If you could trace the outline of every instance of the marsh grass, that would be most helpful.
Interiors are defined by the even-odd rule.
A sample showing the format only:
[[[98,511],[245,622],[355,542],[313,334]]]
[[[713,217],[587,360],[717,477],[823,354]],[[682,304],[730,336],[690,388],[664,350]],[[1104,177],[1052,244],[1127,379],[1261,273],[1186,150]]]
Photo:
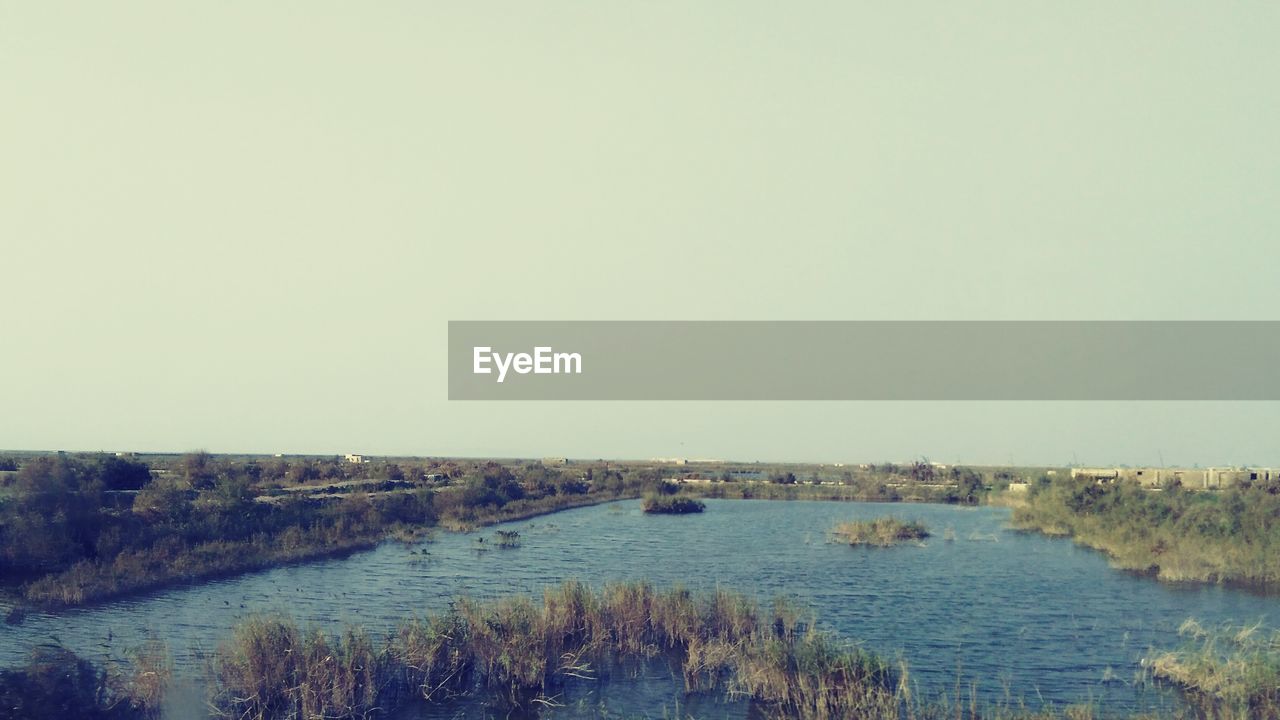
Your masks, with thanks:
[[[521,547],[521,537],[519,531],[509,530],[499,530],[495,532],[495,544],[498,548],[509,549]]]
[[[851,521],[838,524],[832,529],[831,534],[836,541],[854,545],[863,545],[879,547],[885,547],[905,542],[919,541],[931,535],[923,524],[916,521],[907,521],[894,517],[886,516],[866,521]]]
[[[406,620],[389,633],[377,636],[350,624],[332,634],[279,615],[247,617],[209,659],[211,710],[217,716],[243,720],[372,718],[411,702],[447,703],[460,698],[481,698],[492,716],[536,717],[542,709],[558,707],[567,681],[600,679],[621,666],[657,659],[668,663],[689,693],[715,693],[752,703],[751,717],[811,720],[1093,720],[1111,718],[1154,720],[1155,716],[1108,712],[1091,703],[1035,709],[1009,697],[993,705],[979,702],[976,681],[965,687],[958,678],[955,693],[927,700],[912,684],[906,660],[892,663],[819,629],[806,611],[783,599],[764,609],[748,597],[725,589],[696,593],[680,588],[659,590],[646,583],[611,584],[595,590],[573,581],[545,589],[540,603],[527,595],[487,601],[460,598],[448,610]],[[0,672],[0,717],[42,720],[69,717],[133,720],[156,716],[169,685],[170,661],[162,644],[151,641],[133,653],[131,671],[104,671],[62,649],[38,648],[27,667]],[[1182,627],[1188,646],[1146,661],[1152,676],[1175,684],[1185,692],[1191,707],[1161,717],[1203,720],[1276,720],[1280,715],[1276,694],[1280,638],[1257,627],[1206,630],[1192,621]]]
[[[436,538],[436,533],[434,529],[426,527],[402,525],[393,529],[388,535],[389,539],[393,540],[402,544],[412,546],[424,542],[433,542]]]
[[[329,636],[317,629],[306,631],[299,628],[293,620],[282,617],[251,617],[236,627],[232,639],[218,649],[213,670],[220,692],[218,705],[230,716],[241,718],[351,718],[368,716],[375,708],[388,680],[389,658],[386,646],[376,649],[373,639],[360,628],[348,626],[335,636]]]
[[[642,505],[643,512],[651,514],[688,514],[705,512],[705,505],[702,501],[684,494],[667,495],[654,493],[645,496]]]
[[[1062,480],[1034,487],[1023,503],[1013,508],[1013,525],[1020,529],[1037,531],[1048,535],[1072,537],[1075,542],[1107,553],[1112,567],[1156,576],[1162,580],[1180,582],[1228,582],[1264,586],[1280,582],[1280,554],[1273,549],[1280,544],[1280,524],[1273,521],[1280,510],[1280,494],[1270,492],[1275,488],[1236,488],[1218,492],[1193,492],[1173,487],[1157,492],[1129,483],[1102,485],[1084,481]]]
[[[1187,638],[1187,643],[1180,649],[1155,655],[1146,662],[1153,677],[1179,686],[1202,717],[1214,720],[1239,720],[1280,717],[1280,631],[1265,631],[1258,625],[1240,627],[1226,626],[1207,630],[1194,620],[1187,620],[1180,628],[1180,634]]]
[[[110,562],[84,560],[59,573],[47,575],[28,584],[23,591],[24,599],[36,606],[56,608],[80,605],[88,602],[149,590],[167,583],[211,578],[320,558],[341,556],[374,547],[383,539],[381,534],[344,535],[339,529],[317,528],[312,530],[284,533],[278,537],[262,535],[243,542],[212,541],[189,546],[178,543],[161,544],[156,547],[121,552]]]
[[[158,699],[168,678],[152,679],[146,688],[135,684],[136,678],[125,677],[98,666],[59,646],[43,646],[35,648],[24,667],[0,671],[0,718],[20,720],[62,720],[68,718],[82,718],[90,720],[140,720],[157,716],[159,709]]]
[[[212,666],[218,691],[214,702],[228,718],[360,718],[414,698],[433,702],[480,694],[505,708],[528,710],[551,704],[557,688],[570,678],[595,679],[599,667],[630,657],[665,656],[676,660],[688,691],[718,690],[756,702],[770,715],[821,720],[865,715],[872,707],[887,712],[898,704],[893,669],[868,653],[799,622],[800,613],[782,602],[766,613],[747,597],[725,590],[696,594],[679,588],[661,591],[645,583],[610,584],[597,592],[575,581],[545,590],[541,605],[526,596],[483,602],[463,598],[445,612],[405,621],[390,636],[376,641],[361,629],[348,627],[332,638],[316,630],[304,631],[286,617],[256,617],[243,622],[218,652]]]

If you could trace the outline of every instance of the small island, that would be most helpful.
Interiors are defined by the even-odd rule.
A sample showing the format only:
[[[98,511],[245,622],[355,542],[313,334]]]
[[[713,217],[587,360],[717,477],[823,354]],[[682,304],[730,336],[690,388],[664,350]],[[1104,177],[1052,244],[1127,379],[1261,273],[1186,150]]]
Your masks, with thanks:
[[[885,547],[904,542],[922,540],[930,535],[924,525],[915,521],[906,521],[889,516],[867,521],[851,521],[838,524],[831,532],[837,542],[846,542],[851,545],[864,545],[878,547]]]
[[[656,494],[646,496],[643,501],[643,512],[651,514],[687,514],[704,512],[705,504],[701,501],[689,496],[680,494],[674,495],[663,495]]]

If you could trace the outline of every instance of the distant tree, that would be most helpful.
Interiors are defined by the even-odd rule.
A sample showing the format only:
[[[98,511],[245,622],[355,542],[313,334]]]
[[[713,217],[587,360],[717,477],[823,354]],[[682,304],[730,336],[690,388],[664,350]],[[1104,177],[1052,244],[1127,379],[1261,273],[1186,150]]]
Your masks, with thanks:
[[[913,463],[910,471],[910,475],[915,481],[925,483],[932,482],[935,478],[936,473],[933,465],[926,461],[920,461]]]
[[[251,460],[245,464],[242,470],[244,476],[251,482],[256,483],[262,478],[264,472],[263,467],[256,462]]]
[[[150,468],[145,463],[132,461],[118,457],[108,455],[101,458],[98,463],[97,472],[105,490],[139,490],[147,484],[152,478]]]
[[[48,516],[56,514],[82,514],[88,512],[96,512],[101,503],[101,482],[74,460],[59,455],[51,457],[38,457],[26,462],[16,476],[14,484],[22,509]]]
[[[217,475],[215,464],[212,457],[208,452],[202,450],[184,454],[179,463],[179,469],[182,477],[191,488],[198,490],[206,489],[212,487]]]
[[[947,499],[952,502],[969,503],[977,503],[985,489],[985,484],[980,474],[970,468],[953,468],[951,474],[956,486],[954,490],[949,493]]]
[[[320,479],[321,475],[320,471],[306,460],[299,460],[290,464],[285,476],[286,481],[295,484],[299,484]]]
[[[0,548],[7,564],[26,569],[52,569],[93,553],[96,538],[102,528],[104,516],[101,511],[101,481],[79,461],[60,455],[51,457],[38,457],[25,462],[17,474],[14,483],[17,498],[5,508],[6,517],[1,525],[4,537],[0,538]]]
[[[585,479],[577,479],[562,477],[556,483],[554,489],[560,494],[585,494],[590,491],[591,483]]]
[[[231,477],[221,477],[216,480],[213,487],[200,492],[194,502],[194,507],[202,512],[211,512],[226,515],[233,515],[243,511],[252,505],[254,496],[250,488],[248,478],[243,476],[233,476]]]
[[[132,509],[134,513],[152,522],[181,522],[190,515],[191,505],[190,491],[181,485],[177,479],[162,477],[155,479],[139,491],[134,498]]]

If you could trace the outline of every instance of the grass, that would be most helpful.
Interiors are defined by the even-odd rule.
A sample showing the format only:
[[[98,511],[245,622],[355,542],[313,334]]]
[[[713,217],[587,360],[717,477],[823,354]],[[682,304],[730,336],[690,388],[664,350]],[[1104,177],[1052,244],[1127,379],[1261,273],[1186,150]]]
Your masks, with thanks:
[[[471,696],[485,701],[490,715],[532,717],[554,704],[568,679],[593,681],[615,663],[632,658],[663,658],[690,693],[713,693],[751,703],[750,717],[807,720],[863,719],[868,720],[1084,720],[1150,717],[1107,713],[1092,703],[1034,710],[1010,699],[999,705],[982,705],[974,692],[964,697],[958,680],[955,697],[924,701],[912,688],[906,660],[891,663],[846,640],[817,629],[813,618],[785,599],[764,608],[749,597],[722,588],[706,592],[658,588],[643,582],[609,584],[597,589],[572,581],[545,589],[540,600],[522,595],[487,601],[460,598],[447,610],[406,619],[390,632],[374,635],[353,624],[336,628],[302,627],[286,615],[252,616],[243,620],[209,658],[210,707],[215,716],[255,720],[322,718],[336,720],[380,716],[408,703],[441,703]],[[136,652],[128,672],[106,672],[62,649],[38,648],[27,667],[0,672],[0,718],[138,720],[154,716],[164,702],[170,664],[162,646],[151,644]],[[1191,706],[1171,717],[1202,720],[1277,720],[1280,716],[1280,636],[1249,627],[1207,631],[1190,621],[1183,626],[1189,645],[1146,661],[1153,677],[1181,687]]]
[[[663,494],[650,494],[645,496],[642,505],[643,512],[651,514],[688,514],[705,512],[705,505],[702,501],[684,494],[667,495]]]
[[[917,541],[929,537],[929,533],[923,524],[913,521],[905,521],[895,517],[886,516],[866,521],[851,521],[838,524],[830,531],[837,541],[855,545],[864,545],[878,547],[886,547],[905,542]]]
[[[43,608],[75,606],[172,585],[363,550],[390,538],[413,544],[422,529],[437,526],[461,531],[581,506],[640,496],[647,489],[673,490],[662,479],[671,469],[647,464],[592,463],[552,469],[532,463],[482,461],[465,463],[405,458],[356,465],[337,458],[253,458],[196,453],[125,458],[102,454],[21,454],[6,458],[17,471],[0,471],[0,596]],[[684,485],[679,498],[647,501],[648,512],[688,513],[704,510],[697,496],[789,499],[978,501],[982,484],[976,472],[955,470],[939,475],[925,463],[910,468],[893,466],[844,471],[796,466],[751,467],[749,474],[773,482],[710,482],[700,475]],[[731,480],[735,475],[725,466],[718,476]]]
[[[139,720],[158,716],[161,698],[169,673],[156,654],[140,654],[134,657],[136,672],[132,678],[109,672],[61,647],[42,646],[35,649],[24,667],[0,671],[0,718],[30,720],[62,720],[66,718],[84,718],[90,720]]]
[[[1280,583],[1280,524],[1274,521],[1280,514],[1280,496],[1262,487],[1234,489],[1222,492],[1192,492],[1173,487],[1153,492],[1133,484],[1099,485],[1089,481],[1062,480],[1037,486],[1013,509],[1013,523],[1018,528],[1073,538],[1076,542],[1105,552],[1117,568],[1149,574],[1166,581],[1193,582],[1228,582],[1266,586]]]
[[[284,717],[355,718],[411,700],[438,701],[479,694],[512,711],[531,711],[550,703],[557,687],[569,678],[595,678],[597,668],[619,658],[665,656],[675,659],[689,691],[719,690],[754,702],[770,716],[824,720],[857,716],[887,717],[897,709],[896,671],[875,656],[799,622],[800,614],[784,602],[765,612],[747,597],[724,590],[698,594],[681,589],[659,590],[645,583],[614,584],[595,591],[580,583],[570,582],[546,590],[540,604],[526,595],[486,602],[461,599],[448,611],[403,622],[392,635],[377,641],[358,628],[347,627],[331,638],[316,630],[303,630],[287,617],[258,617],[244,622],[215,654],[216,705],[228,716],[261,720]]]
[[[1258,626],[1206,629],[1192,619],[1182,624],[1179,632],[1189,639],[1183,648],[1154,655],[1148,662],[1152,676],[1181,688],[1189,701],[1202,717],[1220,720],[1244,720],[1280,717],[1280,631],[1265,632]]]
[[[28,602],[45,608],[67,607],[152,589],[177,582],[187,582],[272,567],[289,563],[341,555],[374,547],[383,540],[382,532],[345,534],[340,531],[320,528],[309,531],[286,532],[278,536],[262,536],[243,542],[215,541],[195,545],[171,544],[122,552],[109,562],[82,561],[61,572],[44,576],[23,587],[23,597]]]
[[[307,503],[298,523],[273,532],[258,532],[244,538],[188,541],[173,534],[146,546],[120,549],[115,555],[81,560],[61,569],[48,572],[22,584],[14,594],[19,603],[49,609],[78,606],[178,584],[253,571],[293,563],[343,555],[373,548],[388,539],[411,544],[428,538],[436,524],[450,530],[470,531],[478,527],[537,516],[566,509],[616,500],[619,496],[607,492],[578,495],[556,495],[518,500],[503,504],[474,507],[448,503],[460,490],[449,488],[436,492],[445,511],[417,522],[394,520],[375,498],[360,505],[350,499],[326,504]],[[23,615],[20,609],[9,620],[19,622]],[[518,538],[514,544],[499,544],[500,548],[518,546]]]

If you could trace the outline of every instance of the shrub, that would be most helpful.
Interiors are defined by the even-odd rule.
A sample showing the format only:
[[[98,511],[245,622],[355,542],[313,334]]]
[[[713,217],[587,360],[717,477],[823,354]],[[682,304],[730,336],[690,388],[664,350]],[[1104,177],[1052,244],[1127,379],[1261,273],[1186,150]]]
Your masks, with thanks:
[[[893,517],[882,517],[867,521],[852,521],[839,524],[832,531],[833,536],[839,541],[854,545],[866,545],[884,547],[899,543],[924,539],[930,535],[923,524],[913,521],[906,521]]]
[[[701,501],[683,494],[671,495],[652,494],[645,497],[642,506],[643,512],[653,514],[681,514],[700,513],[705,510],[705,504]]]

